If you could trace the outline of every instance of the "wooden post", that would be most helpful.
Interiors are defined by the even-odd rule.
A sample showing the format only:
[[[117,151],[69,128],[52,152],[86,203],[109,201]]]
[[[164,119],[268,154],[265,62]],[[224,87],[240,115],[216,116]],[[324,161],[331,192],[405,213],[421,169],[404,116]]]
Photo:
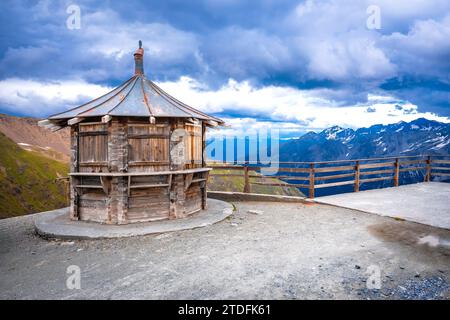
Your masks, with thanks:
[[[70,126],[71,135],[71,139],[70,168],[70,172],[74,173],[79,171],[79,129],[78,125]],[[69,176],[70,194],[70,220],[79,220],[79,209],[78,207],[79,203],[79,199],[78,190],[76,190],[75,186],[78,182],[78,179]]]
[[[249,169],[247,165],[244,165],[244,188],[243,192],[245,193],[249,193],[251,192],[250,188],[249,173]]]
[[[78,190],[74,187],[78,182],[77,178],[71,176],[70,178],[69,176],[70,182],[70,219],[73,220],[79,220],[79,210],[78,206],[79,202]]]
[[[425,182],[430,182],[431,178],[431,156],[428,156],[426,162],[426,169]]]
[[[71,203],[70,188],[70,180],[69,178],[65,179],[67,178],[63,179],[65,191],[66,201],[66,202],[69,207]]]
[[[399,160],[397,157],[395,160],[395,165],[394,163],[395,167],[394,180],[394,186],[397,187],[399,186]]]
[[[206,127],[205,122],[202,121],[202,167],[206,167],[207,166],[206,161]]]
[[[201,207],[203,210],[207,209],[207,183],[209,176],[209,171],[206,172],[202,174],[204,175],[202,175],[206,180],[202,182],[201,183],[201,198],[202,196],[201,203]]]
[[[310,163],[309,183],[309,198],[314,198],[314,190],[315,178],[314,167],[314,163]]]
[[[355,177],[354,192],[359,192],[360,178],[360,165],[359,161],[356,161],[355,168]]]

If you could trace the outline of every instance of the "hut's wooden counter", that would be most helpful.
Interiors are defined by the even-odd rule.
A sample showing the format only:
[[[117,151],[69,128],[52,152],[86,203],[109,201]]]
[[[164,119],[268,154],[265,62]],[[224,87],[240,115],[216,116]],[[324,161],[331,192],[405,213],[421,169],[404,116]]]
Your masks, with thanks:
[[[206,184],[211,167],[181,170],[149,172],[100,172],[96,173],[78,172],[69,173],[72,186],[71,199],[71,218],[75,220],[92,221],[111,224],[122,224],[160,220],[182,218],[206,208]]]

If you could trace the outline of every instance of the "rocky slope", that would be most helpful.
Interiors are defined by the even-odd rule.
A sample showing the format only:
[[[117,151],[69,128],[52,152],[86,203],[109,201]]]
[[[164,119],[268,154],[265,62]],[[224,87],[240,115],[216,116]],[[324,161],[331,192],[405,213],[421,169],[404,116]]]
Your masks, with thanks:
[[[9,138],[15,142],[24,149],[36,152],[49,158],[65,162],[69,162],[69,143],[70,133],[68,129],[64,129],[56,132],[52,132],[38,126],[37,123],[40,119],[16,117],[2,114],[0,114],[0,131]]]
[[[4,218],[31,213],[50,210],[66,206],[66,200],[63,182],[57,182],[56,178],[66,176],[68,172],[68,164],[47,158],[39,153],[25,150],[20,147],[13,141],[0,132],[0,218]]]

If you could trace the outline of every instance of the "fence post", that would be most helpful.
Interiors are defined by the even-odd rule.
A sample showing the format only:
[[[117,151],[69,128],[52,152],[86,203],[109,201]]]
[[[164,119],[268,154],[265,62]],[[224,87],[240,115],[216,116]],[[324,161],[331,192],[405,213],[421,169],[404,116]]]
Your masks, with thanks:
[[[399,186],[399,160],[397,157],[395,160],[395,165],[394,182],[394,186],[397,187]]]
[[[359,161],[356,161],[355,170],[355,177],[354,192],[359,192],[360,176],[360,165]]]
[[[244,188],[243,192],[245,193],[249,193],[251,192],[250,188],[249,173],[249,169],[247,165],[245,165],[244,168]]]
[[[425,182],[430,182],[431,178],[431,156],[428,156],[426,162],[426,169]]]
[[[314,163],[310,163],[309,181],[309,198],[314,198],[314,192],[315,176],[314,167]]]

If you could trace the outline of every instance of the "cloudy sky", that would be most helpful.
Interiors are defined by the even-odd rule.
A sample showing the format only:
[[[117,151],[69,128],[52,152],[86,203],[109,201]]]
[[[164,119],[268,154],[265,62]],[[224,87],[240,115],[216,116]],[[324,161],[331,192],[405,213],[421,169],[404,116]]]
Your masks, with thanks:
[[[133,73],[133,53],[139,40],[143,40],[145,73],[148,77],[177,98],[199,109],[224,118],[235,132],[250,128],[280,127],[283,136],[295,136],[310,130],[318,130],[334,125],[354,128],[379,123],[393,123],[422,117],[449,122],[450,112],[450,2],[446,0],[339,0],[305,1],[278,0],[142,1],[38,1],[2,0],[0,4],[0,113],[43,117],[83,103],[104,93],[128,79]],[[80,7],[80,28],[69,28],[72,13],[70,4]],[[379,8],[379,25],[376,9]]]

